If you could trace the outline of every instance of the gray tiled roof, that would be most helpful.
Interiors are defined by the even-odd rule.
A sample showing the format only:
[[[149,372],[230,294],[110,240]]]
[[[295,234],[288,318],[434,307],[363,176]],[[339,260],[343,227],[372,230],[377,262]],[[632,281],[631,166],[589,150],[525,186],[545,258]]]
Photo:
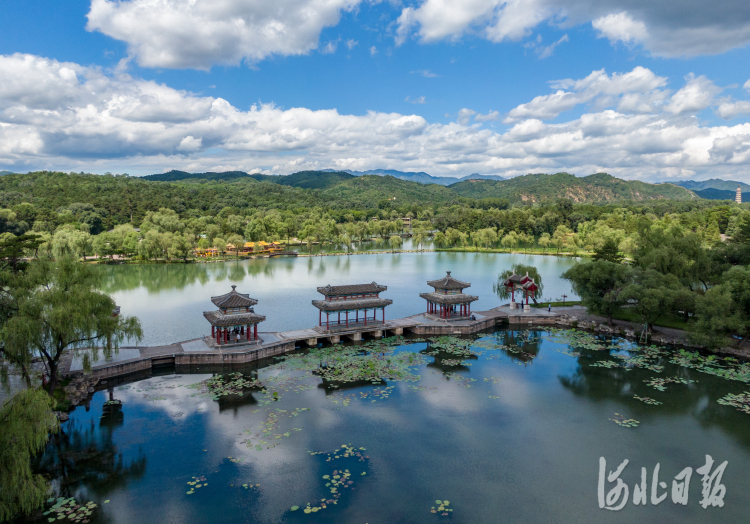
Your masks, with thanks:
[[[447,271],[447,275],[441,279],[426,282],[428,285],[436,289],[462,289],[470,287],[472,285],[470,283],[461,281],[455,278],[450,275],[451,271]]]
[[[212,303],[218,307],[223,308],[249,307],[258,303],[257,299],[250,298],[248,294],[239,293],[235,291],[236,286],[232,285],[232,291],[224,295],[216,296],[211,298]]]
[[[506,279],[507,282],[515,283],[519,283],[520,284],[524,277],[516,274],[515,273]]]
[[[379,293],[387,290],[387,286],[381,285],[373,282],[368,284],[359,284],[335,286],[328,285],[324,287],[318,287],[317,291],[326,296],[347,295],[351,295],[365,293]]]
[[[449,304],[470,303],[478,300],[478,297],[461,293],[462,294],[445,294],[432,292],[430,293],[420,293],[420,297],[434,303],[445,304]]]
[[[325,312],[365,309],[379,308],[387,306],[393,303],[393,301],[389,299],[377,298],[367,298],[363,299],[329,301],[321,300],[313,300],[312,302],[313,306]]]
[[[265,320],[267,317],[253,313],[222,314],[220,311],[210,311],[208,312],[203,312],[204,317],[213,325],[219,327],[238,326],[248,324],[254,324]]]

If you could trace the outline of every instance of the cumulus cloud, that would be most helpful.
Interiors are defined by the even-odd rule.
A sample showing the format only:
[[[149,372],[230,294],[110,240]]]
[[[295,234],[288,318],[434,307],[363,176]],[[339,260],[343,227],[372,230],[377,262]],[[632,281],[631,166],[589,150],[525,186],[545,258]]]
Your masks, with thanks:
[[[91,0],[87,29],[100,32],[127,43],[129,53],[141,66],[152,67],[208,69],[215,64],[235,65],[243,61],[256,62],[272,55],[296,55],[305,54],[318,47],[320,33],[324,28],[337,25],[342,12],[353,9],[361,0],[276,0],[272,2],[260,2],[253,0]]]
[[[721,92],[721,89],[703,75],[696,78],[692,73],[686,77],[687,82],[686,85],[674,94],[670,102],[666,108],[670,113],[677,114],[688,112],[695,113],[707,108],[713,102],[715,95]]]
[[[453,2],[449,0],[421,0],[418,5],[404,8],[397,21],[396,44],[400,45],[413,36],[424,42],[459,39],[465,35],[471,35],[494,42],[517,41],[528,36],[535,27],[546,22],[563,28],[590,23],[600,36],[614,43],[622,42],[627,45],[641,45],[656,56],[689,56],[720,53],[750,43],[750,4],[742,0],[727,0],[718,4],[697,0],[674,1],[670,0],[653,0],[649,2],[638,0],[473,0],[462,2]]]
[[[609,75],[603,70],[595,71],[586,77],[578,80],[567,79],[550,82],[551,87],[558,89],[555,93],[535,97],[532,101],[520,105],[510,111],[504,121],[506,123],[513,123],[526,118],[543,119],[553,119],[562,113],[570,110],[581,104],[597,101],[603,106],[610,105],[614,100],[619,99],[619,109],[624,112],[651,112],[656,110],[656,105],[666,97],[667,93],[661,89],[666,85],[667,79],[656,75],[648,69],[638,66],[630,72],[622,74],[616,73]]]
[[[524,104],[526,117],[517,112],[511,128],[501,132],[484,127],[481,123],[499,118],[499,111],[482,114],[464,107],[454,122],[435,124],[418,115],[370,111],[363,115],[345,115],[333,109],[281,108],[265,103],[243,111],[221,98],[202,96],[122,74],[109,74],[95,68],[28,55],[0,56],[0,168],[15,171],[42,169],[151,173],[173,168],[201,171],[234,169],[280,173],[331,167],[359,169],[392,168],[446,175],[480,172],[508,175],[565,170],[582,174],[603,171],[627,178],[659,179],[710,173],[720,167],[722,173],[747,179],[746,165],[750,160],[750,123],[714,126],[686,116],[707,106],[717,89],[701,76],[687,78],[684,87],[672,95],[663,90],[666,80],[641,67],[620,75],[596,71],[585,78],[554,81],[552,87],[587,101],[592,110],[565,121],[547,124],[545,118],[571,103],[562,95],[546,99],[547,106],[536,99]],[[626,112],[620,106],[646,104],[651,110]],[[625,102],[625,95],[643,96],[643,100]]]

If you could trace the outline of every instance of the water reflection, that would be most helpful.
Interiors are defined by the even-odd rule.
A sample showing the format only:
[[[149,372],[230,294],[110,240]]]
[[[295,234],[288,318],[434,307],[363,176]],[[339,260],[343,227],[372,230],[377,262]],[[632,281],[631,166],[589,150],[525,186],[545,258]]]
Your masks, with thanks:
[[[559,336],[532,330],[506,331],[481,336],[470,346],[475,356],[459,356],[462,345],[451,339],[453,351],[446,351],[446,339],[414,343],[395,350],[429,356],[412,371],[422,378],[417,381],[362,381],[344,383],[322,380],[307,368],[269,361],[240,368],[200,367],[201,375],[170,375],[115,387],[111,395],[96,393],[89,410],[75,409],[61,443],[51,442],[38,467],[48,467],[70,494],[123,492],[111,517],[114,522],[318,522],[435,522],[429,509],[436,499],[450,499],[456,522],[495,522],[501,514],[509,521],[614,522],[741,521],[750,502],[747,474],[750,464],[748,416],[716,403],[718,397],[747,387],[668,363],[668,354],[653,363],[665,366],[661,373],[636,367],[630,370],[591,366],[621,349],[595,349],[560,343]],[[666,480],[708,454],[730,463],[724,481],[729,490],[723,511],[705,511],[693,501],[690,506],[628,507],[619,516],[601,512],[596,503],[597,459],[603,455],[613,462],[628,458],[638,467],[660,463]],[[267,385],[266,392],[248,388],[240,394],[212,397],[191,386],[210,377],[209,371],[229,382],[228,373],[242,371],[247,380],[256,378]],[[289,508],[331,499],[331,492],[320,479],[341,467],[360,475],[340,503],[308,515]],[[332,452],[345,444],[366,449],[366,470],[336,463],[309,452]],[[689,384],[670,384],[664,393],[645,385],[646,378],[675,376],[698,380]],[[638,428],[621,428],[609,420],[616,411],[643,422]],[[195,476],[205,477],[208,485],[187,496],[185,483]],[[107,398],[122,400],[122,410],[101,418]],[[662,406],[648,406],[633,398],[634,394],[660,399]],[[630,486],[636,479],[628,469],[625,479]],[[451,359],[463,361],[461,367],[444,364]],[[691,497],[701,489],[697,481]]]

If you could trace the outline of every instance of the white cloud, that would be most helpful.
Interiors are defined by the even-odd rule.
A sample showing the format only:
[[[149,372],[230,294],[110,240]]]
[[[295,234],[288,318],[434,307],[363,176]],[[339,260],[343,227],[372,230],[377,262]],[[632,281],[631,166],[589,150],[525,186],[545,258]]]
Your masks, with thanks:
[[[349,50],[352,50],[357,44],[358,46],[358,41],[351,39],[350,39],[346,41],[346,44]]]
[[[555,48],[561,44],[569,41],[569,37],[566,33],[565,35],[553,43],[548,46],[544,47],[537,48],[537,52],[540,59],[544,59],[549,57],[553,55]]]
[[[425,96],[421,96],[415,99],[411,99],[408,95],[405,100],[407,102],[414,104],[423,104],[427,101],[426,100]]]
[[[661,88],[666,85],[667,78],[657,76],[648,69],[638,66],[630,72],[622,74],[616,72],[608,76],[604,70],[595,71],[586,77],[578,80],[567,79],[550,82],[551,87],[559,89],[554,93],[535,97],[532,101],[520,105],[510,111],[504,121],[506,123],[513,123],[526,118],[552,119],[564,112],[572,109],[579,105],[596,101],[605,107],[618,98],[620,102],[619,109],[625,112],[651,112],[655,110],[655,105],[665,98],[666,94]]]
[[[410,74],[417,74],[426,78],[436,78],[440,76],[440,75],[434,73],[428,70],[418,70],[414,71],[411,71]]]
[[[672,96],[671,102],[667,105],[666,110],[674,114],[678,114],[687,112],[694,113],[701,111],[711,105],[716,95],[721,92],[721,88],[718,87],[704,76],[695,77],[692,73],[686,77],[687,82],[685,86]]]
[[[590,23],[600,36],[609,39],[613,43],[622,42],[629,46],[641,45],[656,56],[688,56],[720,53],[750,43],[750,4],[744,0],[725,0],[720,3],[691,0],[676,3],[672,0],[653,0],[646,2],[639,0],[469,0],[458,2],[447,0],[421,0],[418,5],[404,8],[397,22],[396,43],[401,46],[412,34],[425,43],[444,39],[455,40],[469,34],[494,42],[517,41],[529,35],[534,28],[545,22],[557,27],[569,27]]]
[[[466,107],[458,112],[457,122],[431,123],[421,116],[371,111],[363,115],[340,114],[337,110],[281,109],[269,103],[241,110],[220,97],[201,96],[125,75],[111,75],[94,68],[27,55],[0,56],[0,168],[18,172],[33,169],[154,173],[168,169],[217,170],[240,169],[247,171],[285,173],[302,170],[352,166],[357,169],[394,168],[443,176],[476,172],[508,175],[565,170],[581,174],[604,170],[617,176],[648,179],[708,174],[716,170],[746,180],[750,158],[750,123],[716,127],[686,116],[710,104],[717,88],[703,77],[688,77],[684,88],[672,95],[662,88],[667,80],[641,68],[620,75],[595,71],[585,78],[556,81],[552,85],[590,105],[591,109],[577,117],[551,124],[533,114],[552,115],[571,104],[564,95],[525,103],[526,117],[518,113],[511,129],[500,133],[481,125],[500,116],[496,110],[483,115]],[[651,110],[625,112],[620,107],[629,103],[636,108],[644,104]],[[636,102],[628,102],[628,95],[637,95]]]
[[[127,43],[129,53],[143,67],[154,67],[207,69],[216,64],[237,64],[243,61],[256,62],[272,55],[301,55],[317,48],[320,34],[324,28],[337,25],[342,11],[353,9],[361,0],[276,0],[272,2],[247,0],[91,0],[87,29],[100,32]]]
[[[491,111],[486,114],[477,114],[474,118],[475,122],[480,122],[495,121],[500,119],[500,113],[497,111]]]
[[[467,108],[463,108],[458,112],[457,119],[458,123],[465,126],[468,125],[471,120],[472,116],[477,115],[476,111]]]
[[[321,49],[320,52],[323,54],[334,54],[337,49],[337,45],[338,47],[339,40],[334,40],[336,41],[330,41],[325,44]]]
[[[648,34],[645,24],[643,22],[634,20],[627,12],[621,12],[603,16],[592,21],[592,26],[599,32],[599,36],[608,38],[611,43],[622,42],[628,45],[641,44],[646,41]]]
[[[373,56],[376,55],[378,51],[376,46],[372,46],[370,49],[370,53],[372,57]]]

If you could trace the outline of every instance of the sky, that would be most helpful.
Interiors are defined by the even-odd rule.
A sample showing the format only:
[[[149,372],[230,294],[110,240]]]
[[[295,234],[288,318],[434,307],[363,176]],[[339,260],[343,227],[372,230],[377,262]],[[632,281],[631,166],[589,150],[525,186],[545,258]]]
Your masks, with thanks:
[[[717,178],[750,182],[750,6],[747,0],[422,0],[410,1],[328,0],[18,0],[0,3],[0,170],[19,172],[46,170],[143,175],[178,169],[194,172],[235,170],[283,175],[306,169],[391,169],[426,172],[435,176],[463,176],[475,173],[506,176],[564,171],[582,176],[598,172],[649,182]]]

